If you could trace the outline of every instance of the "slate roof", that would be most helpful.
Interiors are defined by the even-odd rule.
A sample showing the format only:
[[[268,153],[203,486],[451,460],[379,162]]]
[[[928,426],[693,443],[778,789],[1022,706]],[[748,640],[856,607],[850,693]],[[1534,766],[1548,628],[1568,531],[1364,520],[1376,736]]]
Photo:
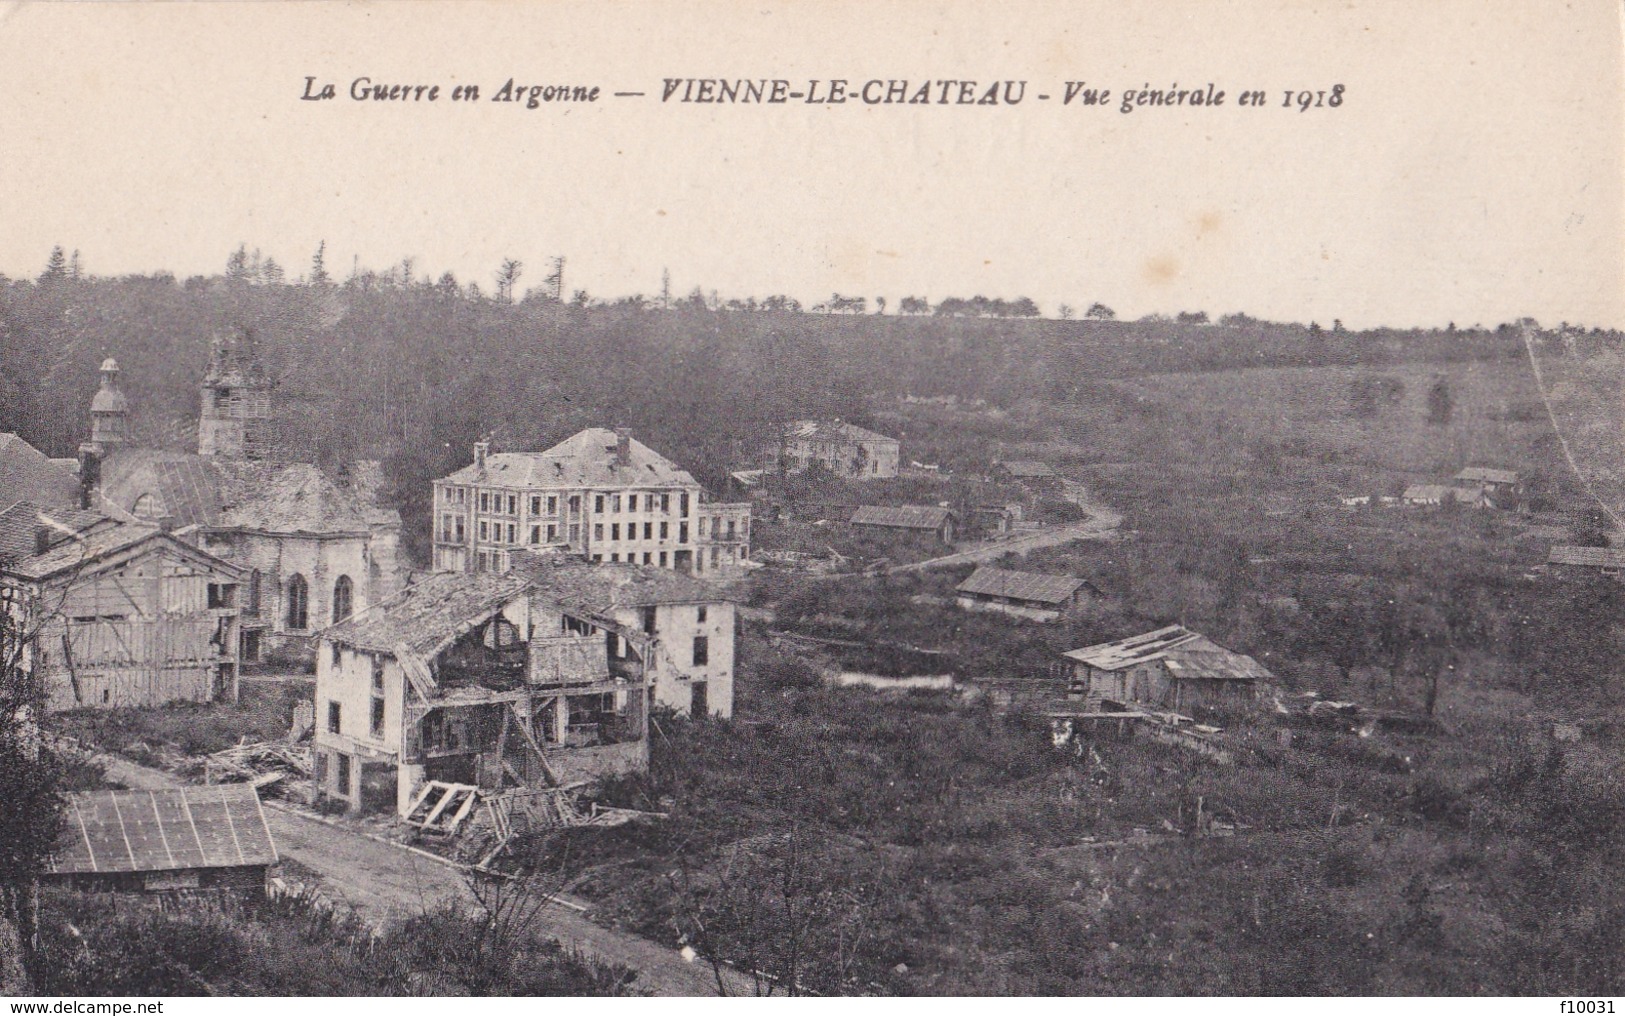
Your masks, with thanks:
[[[1258,680],[1271,678],[1270,673],[1253,658],[1230,651],[1179,625],[1172,625],[1147,633],[1071,651],[1062,655],[1097,669],[1113,671],[1151,661],[1162,661],[1174,678],[1197,679]]]
[[[60,874],[160,871],[182,869],[235,867],[277,864],[278,855],[255,789],[247,784],[219,784],[171,789],[79,792],[65,795],[64,826],[45,870]]]
[[[1590,567],[1613,568],[1625,568],[1625,548],[1560,545],[1549,548],[1548,564]]]
[[[950,509],[936,506],[860,506],[851,517],[850,522],[855,525],[871,525],[896,528],[931,530],[939,530],[952,514]]]
[[[1018,460],[1000,462],[1000,466],[1009,476],[1021,478],[1049,478],[1057,476],[1056,471],[1048,464],[1040,461]]]
[[[1454,478],[1459,481],[1515,485],[1519,480],[1519,474],[1514,471],[1482,467],[1468,467],[1457,473]]]
[[[719,589],[702,580],[666,569],[621,563],[591,564],[559,555],[516,556],[507,574],[448,572],[429,575],[389,599],[321,632],[321,637],[359,649],[396,655],[402,650],[427,659],[456,638],[487,620],[529,589],[571,612],[586,614],[608,625],[614,609],[676,603],[715,603],[727,601]]]
[[[442,482],[477,484],[532,489],[585,488],[601,489],[699,486],[691,474],[635,439],[629,439],[628,463],[622,466],[616,458],[617,433],[605,428],[588,428],[544,451],[488,453],[483,467],[472,463],[444,478]]]
[[[43,527],[50,532],[48,545],[57,544],[100,523],[114,524],[112,520],[97,512],[73,508],[57,508],[43,509],[31,502],[20,501],[0,511],[0,561],[17,560],[34,556],[37,548],[36,533]]]
[[[79,497],[79,481],[76,473],[58,461],[49,458],[15,433],[0,433],[0,497],[8,501],[28,500],[40,505],[65,506],[77,504]]]
[[[992,595],[1039,603],[1054,604],[1065,602],[1086,584],[1085,580],[1069,576],[1059,576],[1031,573],[986,566],[981,566],[956,587],[959,593]]]
[[[856,442],[881,442],[898,443],[897,439],[848,423],[840,421],[800,420],[787,425],[786,436],[791,439],[826,442],[838,444]]]

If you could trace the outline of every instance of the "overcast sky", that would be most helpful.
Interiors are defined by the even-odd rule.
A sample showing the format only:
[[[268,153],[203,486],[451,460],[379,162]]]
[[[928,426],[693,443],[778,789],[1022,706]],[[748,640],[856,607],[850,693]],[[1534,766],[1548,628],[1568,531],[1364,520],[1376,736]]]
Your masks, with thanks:
[[[418,274],[450,271],[487,289],[504,256],[527,262],[522,287],[541,282],[547,255],[567,256],[566,287],[602,296],[658,292],[663,267],[680,293],[699,285],[727,296],[788,293],[810,303],[836,292],[870,297],[1031,296],[1048,312],[1101,300],[1124,316],[1197,309],[1363,326],[1495,323],[1521,317],[1625,326],[1625,113],[1617,1],[1129,3],[869,3],[501,4],[419,2],[19,4],[0,13],[0,273],[35,276],[53,244],[79,249],[89,272],[216,273],[240,241],[303,274],[322,239],[334,274],[415,258]],[[933,81],[1027,81],[1017,106],[927,105],[686,105],[659,101],[666,77],[827,79]],[[601,87],[598,103],[529,108],[488,99],[506,79]],[[1228,93],[1224,106],[1118,110],[1124,88],[1204,88],[1210,81]],[[362,74],[377,82],[441,84],[435,103],[355,103],[347,92]],[[1280,109],[1285,89],[1327,90],[1345,85],[1341,108]],[[1061,105],[1068,79],[1113,90],[1109,109]],[[338,87],[335,101],[301,102],[307,74]],[[452,102],[451,86],[478,83],[481,102]],[[1264,109],[1239,107],[1241,91],[1264,89]]]

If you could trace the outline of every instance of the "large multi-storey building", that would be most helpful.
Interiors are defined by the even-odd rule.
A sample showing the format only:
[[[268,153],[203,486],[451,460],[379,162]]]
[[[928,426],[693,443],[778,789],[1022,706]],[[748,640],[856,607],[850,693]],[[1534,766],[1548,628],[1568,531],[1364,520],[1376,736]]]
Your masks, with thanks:
[[[815,465],[821,465],[837,477],[857,480],[894,478],[898,475],[900,452],[899,440],[841,421],[802,420],[789,424],[767,450],[784,473],[799,473]]]
[[[517,553],[556,551],[579,555],[593,562],[649,565],[693,573],[708,573],[739,565],[749,559],[749,505],[707,502],[703,488],[688,472],[623,432],[591,427],[540,453],[492,453],[484,441],[474,445],[474,463],[434,483],[434,571],[506,572]]]

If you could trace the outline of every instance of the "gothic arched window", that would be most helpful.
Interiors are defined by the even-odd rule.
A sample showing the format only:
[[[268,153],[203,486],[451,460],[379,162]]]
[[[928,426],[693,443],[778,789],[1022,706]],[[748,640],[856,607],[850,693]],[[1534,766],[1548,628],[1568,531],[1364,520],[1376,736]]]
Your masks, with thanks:
[[[348,575],[342,575],[336,580],[333,592],[332,611],[332,621],[336,624],[345,620],[353,613],[353,584]]]
[[[304,630],[308,628],[308,585],[302,575],[294,574],[287,583],[286,609],[286,627],[291,630]]]

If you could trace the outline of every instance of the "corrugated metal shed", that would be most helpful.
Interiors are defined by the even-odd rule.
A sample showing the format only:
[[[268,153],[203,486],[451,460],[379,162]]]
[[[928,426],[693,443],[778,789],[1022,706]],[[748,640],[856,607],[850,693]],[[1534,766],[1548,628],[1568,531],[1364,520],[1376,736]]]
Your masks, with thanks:
[[[852,516],[850,522],[855,525],[871,525],[896,528],[931,530],[939,530],[951,516],[950,509],[933,506],[912,506],[860,506]]]
[[[276,864],[279,858],[254,787],[246,784],[222,784],[161,790],[81,792],[67,795],[63,829],[55,852],[48,861],[46,871],[61,874],[156,871]]]
[[[957,586],[957,592],[979,595],[989,595],[1048,604],[1064,603],[1086,584],[1085,580],[1069,576],[1059,576],[1031,573],[986,566],[981,566]]]
[[[1560,545],[1549,549],[1548,564],[1588,567],[1613,568],[1625,568],[1625,548]]]

